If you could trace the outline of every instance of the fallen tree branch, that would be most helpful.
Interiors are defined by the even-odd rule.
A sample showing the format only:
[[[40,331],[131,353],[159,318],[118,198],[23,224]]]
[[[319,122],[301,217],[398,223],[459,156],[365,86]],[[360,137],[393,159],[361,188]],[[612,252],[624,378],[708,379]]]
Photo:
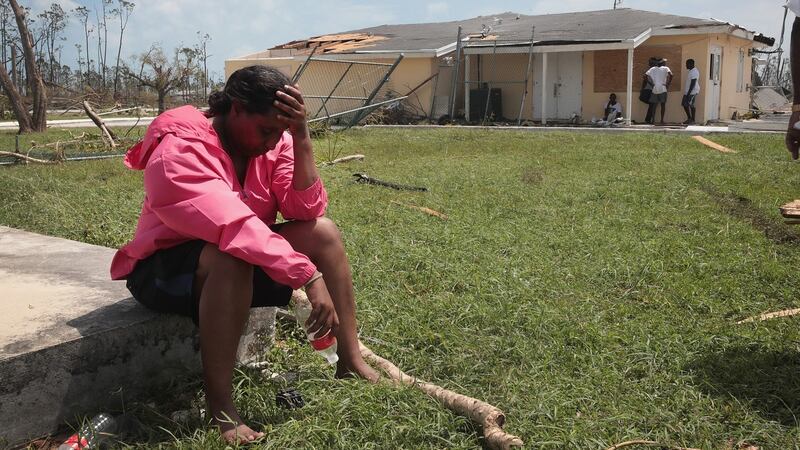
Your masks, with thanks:
[[[430,396],[436,399],[446,407],[456,413],[466,417],[482,426],[487,448],[495,450],[504,450],[524,446],[523,442],[519,437],[506,433],[502,428],[505,422],[505,414],[499,409],[487,403],[440,387],[404,373],[399,368],[389,361],[377,355],[359,341],[359,349],[362,357],[378,366],[397,384],[403,384],[417,387]],[[292,302],[308,302],[307,296],[303,291],[295,290],[292,294]],[[291,313],[286,311],[279,316],[296,322],[296,317]]]
[[[690,448],[670,446],[665,445],[654,441],[640,440],[631,440],[633,441],[628,441],[617,444],[610,447],[606,450],[617,450],[622,448],[631,446],[636,445],[654,447],[659,447],[663,449],[676,450],[701,450],[696,448]]]
[[[115,141],[116,137],[110,129],[106,126],[104,122],[93,110],[87,101],[83,101],[83,106],[86,113],[90,118],[101,130],[103,134],[112,149],[116,148],[117,145]]]
[[[437,217],[443,220],[449,220],[448,216],[444,214],[429,208],[425,207],[415,206],[417,205],[406,204],[396,201],[392,201],[391,203],[406,207],[412,209],[420,211],[432,216]]]
[[[335,159],[331,161],[327,161],[320,164],[320,166],[324,167],[346,162],[355,161],[355,160],[362,161],[365,159],[365,156],[360,154],[351,155]]]
[[[375,354],[359,341],[359,349],[364,358],[380,367],[395,383],[415,386],[440,402],[449,409],[461,415],[466,417],[482,426],[486,446],[491,449],[509,449],[515,447],[521,447],[525,444],[520,438],[505,432],[502,428],[505,422],[505,414],[499,409],[487,403],[443,388],[415,377],[407,375],[391,362]]]
[[[735,323],[739,324],[752,323],[752,322],[769,320],[775,318],[789,317],[793,316],[800,315],[800,309],[791,309],[787,310],[769,313],[765,313],[760,315],[747,318]]]
[[[4,156],[13,157],[29,162],[40,164],[46,164],[50,165],[59,163],[59,161],[49,160],[44,160],[35,158],[25,155],[18,153],[4,151],[0,151],[0,156]]]
[[[405,190],[426,192],[429,190],[424,187],[418,187],[399,184],[391,182],[388,182],[369,177],[369,176],[363,173],[354,173],[353,175],[357,179],[354,181],[361,183],[377,185],[387,187],[398,190]]]

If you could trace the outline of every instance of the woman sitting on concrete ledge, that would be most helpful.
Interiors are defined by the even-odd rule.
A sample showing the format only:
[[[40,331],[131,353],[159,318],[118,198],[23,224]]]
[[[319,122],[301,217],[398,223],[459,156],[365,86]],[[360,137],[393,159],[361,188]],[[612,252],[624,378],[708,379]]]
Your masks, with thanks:
[[[127,285],[136,300],[155,310],[191,316],[199,328],[204,381],[210,417],[229,443],[246,443],[263,437],[243,422],[232,400],[232,379],[238,342],[245,326],[250,307],[287,305],[292,289],[305,288],[313,309],[307,325],[320,336],[331,330],[338,339],[338,377],[356,376],[375,381],[379,376],[360,356],[356,331],[355,304],[350,268],[337,225],[323,216],[328,198],[315,164],[302,93],[279,70],[263,66],[249,66],[233,73],[222,91],[211,94],[206,114],[189,105],[164,112],[149,127],[143,141],[129,150],[124,162],[132,169],[144,170],[145,199],[134,239],[117,252],[110,271],[113,279],[127,279]],[[276,225],[278,211],[287,221]]]

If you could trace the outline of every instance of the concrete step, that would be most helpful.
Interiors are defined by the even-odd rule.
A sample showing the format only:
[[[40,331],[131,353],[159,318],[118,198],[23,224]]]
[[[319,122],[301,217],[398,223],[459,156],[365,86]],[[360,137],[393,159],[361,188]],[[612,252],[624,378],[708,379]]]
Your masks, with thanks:
[[[112,249],[0,227],[0,424],[0,448],[54,432],[67,421],[73,421],[77,416],[121,409],[123,397],[126,401],[146,395],[173,380],[176,375],[200,374],[197,331],[189,318],[152,313],[132,299],[123,282],[110,281],[109,266],[114,253]],[[253,309],[238,355],[240,362],[256,360],[266,352],[274,332],[275,309],[271,308]]]

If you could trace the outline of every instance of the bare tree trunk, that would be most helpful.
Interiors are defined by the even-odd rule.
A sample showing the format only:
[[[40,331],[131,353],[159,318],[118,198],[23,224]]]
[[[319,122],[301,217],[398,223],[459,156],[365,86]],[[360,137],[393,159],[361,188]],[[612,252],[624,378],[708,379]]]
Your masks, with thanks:
[[[26,72],[29,79],[32,91],[33,101],[33,111],[31,125],[32,131],[44,131],[46,128],[46,118],[47,96],[46,89],[37,65],[33,49],[32,37],[27,27],[24,10],[20,7],[16,0],[9,0],[9,1],[14,12],[25,57]]]
[[[165,105],[165,98],[167,94],[168,93],[162,90],[158,90],[158,113],[159,115],[165,111],[166,110]]]
[[[32,132],[32,120],[23,99],[20,95],[8,73],[3,65],[0,65],[0,82],[10,101],[13,113],[16,118],[19,125],[19,134]]]

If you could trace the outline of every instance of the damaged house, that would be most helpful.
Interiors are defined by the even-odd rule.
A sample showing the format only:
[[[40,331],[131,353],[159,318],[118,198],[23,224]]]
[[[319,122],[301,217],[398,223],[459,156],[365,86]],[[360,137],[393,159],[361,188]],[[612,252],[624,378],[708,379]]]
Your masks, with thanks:
[[[729,119],[750,109],[751,90],[752,50],[772,46],[775,40],[730,23],[631,9],[598,11],[532,16],[509,13],[441,23],[386,25],[293,41],[258,53],[227,60],[225,64],[226,75],[245,65],[266,64],[276,66],[292,76],[313,52],[314,58],[392,65],[402,56],[382,90],[383,97],[404,95],[414,90],[406,101],[434,120],[451,112],[475,122],[491,110],[491,117],[499,120],[554,121],[586,120],[602,114],[604,103],[612,92],[617,94],[626,118],[642,122],[647,107],[637,99],[650,57],[666,58],[674,74],[667,106],[667,122],[681,122],[685,117],[680,104],[685,80],[685,60],[694,59],[701,74],[701,93],[697,100],[697,120],[701,122]],[[322,70],[313,76],[314,89],[331,93],[344,79],[340,70]]]

